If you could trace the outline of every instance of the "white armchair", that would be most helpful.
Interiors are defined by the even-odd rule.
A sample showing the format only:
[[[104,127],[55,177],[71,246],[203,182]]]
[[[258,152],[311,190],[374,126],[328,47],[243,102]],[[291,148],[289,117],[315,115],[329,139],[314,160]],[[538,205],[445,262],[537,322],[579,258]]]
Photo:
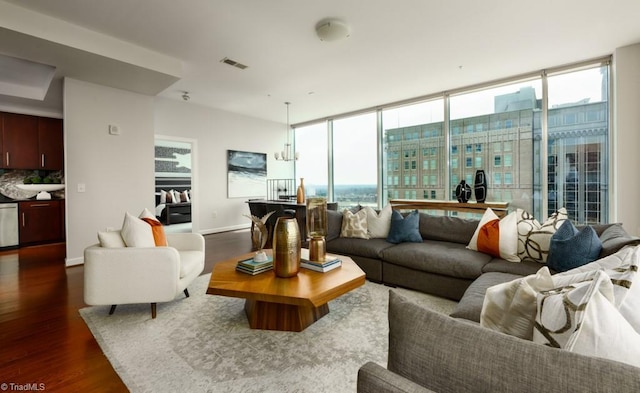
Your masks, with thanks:
[[[169,247],[102,247],[99,243],[86,248],[84,252],[84,301],[89,305],[112,305],[109,314],[113,314],[118,304],[151,303],[152,318],[156,318],[156,303],[172,301],[181,292],[189,296],[187,286],[204,270],[204,239],[202,235],[193,233],[166,233]]]

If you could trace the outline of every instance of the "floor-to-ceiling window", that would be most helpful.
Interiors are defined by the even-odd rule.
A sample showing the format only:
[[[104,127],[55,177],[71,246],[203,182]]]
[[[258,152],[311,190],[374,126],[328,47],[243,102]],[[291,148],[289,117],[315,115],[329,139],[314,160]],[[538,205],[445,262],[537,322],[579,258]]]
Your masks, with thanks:
[[[333,120],[333,163],[334,199],[338,204],[339,208],[351,207],[359,205],[377,207],[378,203],[377,196],[378,171],[377,136],[377,118],[374,112]]]
[[[321,122],[309,126],[301,127],[295,129],[295,150],[300,153],[300,158],[296,161],[296,165],[295,169],[297,178],[304,178],[306,196],[317,196],[326,197],[328,190],[328,143],[327,122]]]
[[[329,146],[329,171],[335,174],[334,185],[349,183],[340,176],[359,172],[358,181],[371,178],[382,184],[384,204],[388,199],[455,199],[453,191],[461,179],[473,186],[475,171],[485,170],[488,187],[487,201],[508,201],[511,209],[519,207],[531,212],[539,219],[561,207],[566,207],[571,219],[578,224],[607,222],[609,207],[608,165],[609,139],[609,58],[600,61],[544,71],[486,86],[463,89],[423,98],[407,104],[383,106],[369,114],[341,118],[323,124],[328,129],[333,128],[333,144]],[[354,163],[371,162],[366,168],[380,168],[376,177],[363,169],[356,170]],[[356,159],[355,152],[365,148],[367,141],[371,141],[366,159]],[[370,119],[367,127],[354,126],[363,117]],[[384,149],[377,149],[376,138],[382,142]],[[296,132],[296,140],[309,137]],[[378,136],[372,135],[377,127]]]
[[[459,181],[464,180],[473,187],[476,171],[481,170],[485,172],[487,184],[486,202],[507,201],[511,207],[518,207],[533,212],[533,171],[533,114],[539,110],[539,99],[542,95],[541,79],[537,79],[529,81],[521,81],[475,91],[457,94],[450,96],[450,120],[449,124],[450,160],[465,163],[451,168],[450,173],[451,184],[450,195]]]
[[[608,82],[609,78],[607,65],[581,70],[557,73],[548,75],[548,154],[549,190],[548,209],[552,211],[563,206],[567,209],[570,219],[576,222],[588,224],[604,222],[608,219],[608,175],[609,127]]]
[[[385,202],[390,199],[448,199],[444,192],[444,178],[447,172],[446,165],[447,161],[445,148],[443,124],[444,116],[444,100],[440,98],[419,103],[386,109],[382,111],[383,138],[384,142],[383,166],[386,195]]]

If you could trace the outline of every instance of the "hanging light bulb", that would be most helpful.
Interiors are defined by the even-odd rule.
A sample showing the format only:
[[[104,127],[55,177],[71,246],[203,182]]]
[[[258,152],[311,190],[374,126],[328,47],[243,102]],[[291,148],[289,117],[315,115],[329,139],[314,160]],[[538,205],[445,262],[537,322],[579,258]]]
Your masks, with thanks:
[[[293,147],[290,141],[289,134],[290,136],[289,112],[289,108],[290,102],[285,102],[287,109],[287,123],[286,125],[287,141],[284,146],[284,150],[280,152],[275,152],[274,155],[275,159],[281,161],[289,161],[298,160],[301,155],[297,152],[293,152]]]

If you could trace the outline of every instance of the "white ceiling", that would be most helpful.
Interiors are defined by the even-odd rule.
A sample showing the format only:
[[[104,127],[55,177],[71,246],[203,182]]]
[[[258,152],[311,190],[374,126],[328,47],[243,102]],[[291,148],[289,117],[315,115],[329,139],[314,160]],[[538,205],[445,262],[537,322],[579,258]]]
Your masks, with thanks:
[[[283,102],[291,101],[291,122],[296,123],[347,112],[611,54],[616,48],[640,42],[640,0],[615,0],[607,2],[592,0],[543,0],[532,2],[505,0],[456,0],[438,1],[416,0],[332,0],[314,1],[292,0],[108,0],[7,0],[11,5],[23,7],[183,61],[182,78],[166,78],[160,96],[181,100],[182,91],[190,92],[190,102],[284,123],[286,111]],[[351,26],[351,36],[343,41],[323,42],[315,36],[314,25],[325,17],[337,17]],[[249,66],[242,70],[220,63],[225,56]],[[6,41],[0,40],[0,53],[20,55],[20,49],[6,50]],[[63,72],[84,75],[66,63]],[[111,76],[101,83],[109,85]],[[26,51],[25,59],[33,56]]]

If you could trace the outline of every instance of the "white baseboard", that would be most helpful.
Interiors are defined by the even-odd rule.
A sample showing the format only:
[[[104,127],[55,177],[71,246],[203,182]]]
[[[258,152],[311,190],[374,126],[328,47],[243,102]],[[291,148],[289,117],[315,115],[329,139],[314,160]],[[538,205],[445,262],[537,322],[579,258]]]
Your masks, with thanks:
[[[80,265],[84,264],[84,258],[82,257],[78,257],[76,258],[66,258],[65,262],[65,266],[67,267]]]
[[[223,232],[233,231],[237,230],[248,229],[250,228],[250,224],[241,224],[239,225],[216,228],[199,230],[198,233],[204,235]]]

